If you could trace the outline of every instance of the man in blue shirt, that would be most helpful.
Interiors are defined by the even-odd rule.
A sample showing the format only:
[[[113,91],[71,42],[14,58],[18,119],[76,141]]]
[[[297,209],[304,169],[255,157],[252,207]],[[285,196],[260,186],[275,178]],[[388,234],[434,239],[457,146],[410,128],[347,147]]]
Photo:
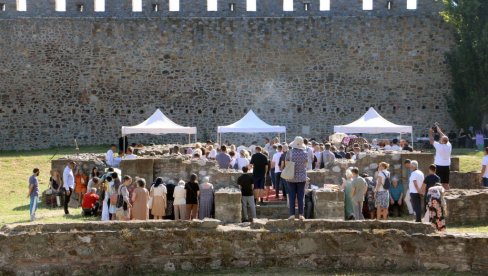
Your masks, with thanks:
[[[390,194],[390,206],[389,204],[390,212],[390,216],[394,216],[394,209],[397,209],[397,216],[400,217],[402,216],[403,202],[403,185],[399,184],[398,177],[394,176],[393,176],[391,180],[392,180],[392,184],[389,190]]]
[[[39,183],[37,178],[39,175],[39,171],[38,167],[33,169],[33,174],[30,176],[29,181],[29,191],[27,197],[31,198],[30,199],[30,209],[29,207],[30,213],[30,220],[33,221],[35,220],[35,213],[37,209],[37,205],[39,196]]]

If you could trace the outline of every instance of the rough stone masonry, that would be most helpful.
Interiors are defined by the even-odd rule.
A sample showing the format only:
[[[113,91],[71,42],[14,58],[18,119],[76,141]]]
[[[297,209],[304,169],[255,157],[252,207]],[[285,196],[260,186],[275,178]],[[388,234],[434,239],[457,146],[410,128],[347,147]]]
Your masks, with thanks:
[[[75,136],[80,144],[98,144],[115,142],[122,125],[134,125],[144,120],[158,107],[178,124],[198,127],[200,140],[211,138],[215,140],[217,126],[234,122],[251,109],[270,124],[287,126],[289,138],[298,134],[320,138],[332,133],[333,125],[347,123],[359,117],[371,106],[395,123],[413,125],[416,134],[422,134],[436,120],[447,130],[454,125],[447,112],[445,97],[450,88],[450,78],[444,55],[453,43],[451,31],[438,14],[443,4],[432,0],[418,1],[417,10],[406,10],[406,0],[396,1],[388,11],[386,0],[374,1],[373,11],[362,11],[362,1],[331,0],[330,11],[319,11],[319,0],[295,1],[295,11],[283,12],[282,0],[258,0],[257,12],[246,12],[244,0],[218,0],[218,11],[207,11],[205,1],[180,0],[180,12],[168,12],[167,1],[143,1],[143,13],[131,12],[130,0],[106,1],[105,12],[93,12],[93,1],[67,0],[67,12],[55,12],[53,0],[28,0],[26,12],[15,11],[15,0],[3,0],[4,11],[0,11],[0,126],[0,149],[29,149],[72,144]],[[224,138],[237,143],[247,138],[229,135]],[[169,136],[167,140],[186,141],[184,136]],[[143,136],[134,138],[142,142],[154,137]],[[235,12],[228,10],[234,2]],[[309,10],[303,10],[307,2]]]
[[[93,275],[104,274],[148,274],[179,271],[218,270],[224,268],[259,268],[280,267],[285,269],[304,268],[321,270],[328,269],[367,270],[408,271],[417,275],[422,270],[467,271],[484,274],[488,268],[488,237],[484,235],[457,235],[437,234],[431,225],[396,221],[356,221],[350,222],[327,220],[289,221],[285,220],[257,221],[249,226],[239,225],[223,225],[219,220],[190,221],[114,222],[110,223],[92,222],[56,224],[5,225],[0,231],[0,274],[36,275],[53,274]]]

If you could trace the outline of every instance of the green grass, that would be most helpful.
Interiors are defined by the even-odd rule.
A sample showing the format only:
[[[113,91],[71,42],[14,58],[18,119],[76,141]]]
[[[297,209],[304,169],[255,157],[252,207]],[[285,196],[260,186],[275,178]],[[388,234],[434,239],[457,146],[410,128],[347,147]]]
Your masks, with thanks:
[[[0,226],[10,223],[21,223],[29,221],[29,199],[27,198],[28,186],[28,179],[32,173],[32,169],[36,167],[40,169],[40,174],[39,178],[40,184],[40,191],[47,189],[49,180],[49,172],[51,167],[50,160],[56,152],[56,154],[53,159],[56,159],[65,155],[75,153],[74,148],[61,148],[57,149],[51,149],[14,152],[16,151],[8,151],[0,152],[0,186],[5,193],[4,197],[0,197]],[[60,209],[47,209],[41,204],[38,209],[37,216],[41,222],[59,222],[77,220],[82,220],[80,215],[81,210],[76,217],[77,212],[73,212],[75,216],[64,217],[64,212]],[[97,147],[86,147],[80,148],[80,153],[89,152],[105,152],[105,147],[95,146]]]
[[[471,172],[475,171],[477,172],[481,171],[481,162],[484,155],[483,151],[479,151],[472,149],[454,149],[453,151],[453,155],[459,157],[460,161],[460,171],[463,172]]]
[[[459,157],[460,161],[460,171],[463,172],[479,172],[481,169],[481,161],[484,155],[483,151],[479,151],[474,149],[458,148],[454,148],[452,152],[452,156]],[[434,149],[429,149],[425,151],[434,153]]]
[[[447,232],[450,233],[460,233],[479,234],[488,234],[488,226],[460,226],[456,227],[448,227]]]

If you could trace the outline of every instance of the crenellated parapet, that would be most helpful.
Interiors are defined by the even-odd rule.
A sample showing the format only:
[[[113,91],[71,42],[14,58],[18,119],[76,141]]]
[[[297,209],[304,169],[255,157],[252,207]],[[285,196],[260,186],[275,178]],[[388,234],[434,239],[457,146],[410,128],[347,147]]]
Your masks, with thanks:
[[[316,17],[339,16],[401,16],[405,15],[414,16],[436,15],[443,9],[442,1],[430,0],[417,0],[415,9],[407,9],[407,2],[416,0],[373,0],[373,10],[363,10],[363,1],[369,0],[332,0],[328,1],[314,0],[255,0],[255,5],[250,6],[247,0],[19,0],[26,2],[26,11],[18,11],[18,0],[0,0],[0,18],[45,17],[111,17],[116,18],[149,17],[217,17],[221,18],[258,17],[301,17],[312,16]],[[288,10],[284,9],[284,2],[293,3],[293,11],[289,5]],[[217,8],[209,10],[211,1],[215,1]],[[66,6],[64,11],[57,10],[57,7]],[[255,10],[249,9],[255,6]]]

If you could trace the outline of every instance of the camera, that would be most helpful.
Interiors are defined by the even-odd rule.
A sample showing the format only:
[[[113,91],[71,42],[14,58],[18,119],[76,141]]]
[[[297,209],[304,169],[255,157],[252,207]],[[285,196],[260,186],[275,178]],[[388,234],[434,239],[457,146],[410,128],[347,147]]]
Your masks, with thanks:
[[[434,133],[438,133],[438,129],[439,123],[437,122],[435,122],[433,126],[431,128]]]

